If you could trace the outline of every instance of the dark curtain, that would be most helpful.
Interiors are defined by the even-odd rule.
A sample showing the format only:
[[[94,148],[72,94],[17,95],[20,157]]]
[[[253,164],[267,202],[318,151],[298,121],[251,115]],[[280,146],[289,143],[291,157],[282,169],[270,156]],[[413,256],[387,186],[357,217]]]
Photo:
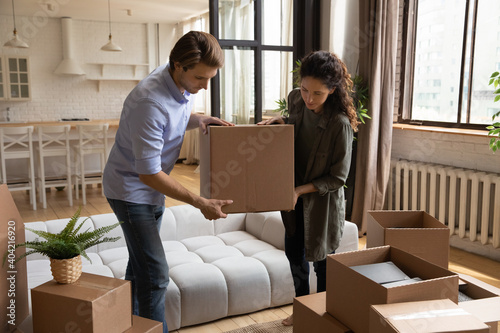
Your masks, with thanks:
[[[360,0],[360,42],[359,74],[369,83],[370,99],[368,106],[369,113],[372,118],[366,124],[360,125],[358,136],[354,202],[351,220],[357,224],[361,235],[366,232],[366,216],[368,210],[377,210],[383,208],[390,169],[390,164],[392,140],[392,130],[395,90],[395,86],[399,7],[399,0]]]

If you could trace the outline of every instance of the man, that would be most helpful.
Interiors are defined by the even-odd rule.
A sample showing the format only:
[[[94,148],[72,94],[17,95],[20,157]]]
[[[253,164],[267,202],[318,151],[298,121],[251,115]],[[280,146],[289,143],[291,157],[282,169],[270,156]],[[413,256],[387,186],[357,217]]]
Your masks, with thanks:
[[[231,126],[232,124],[217,118],[191,113],[194,95],[201,89],[207,89],[209,81],[223,65],[223,53],[217,41],[212,35],[201,32],[191,31],[179,39],[171,51],[169,63],[159,67],[137,85],[125,100],[116,137],[104,173],[103,185],[106,198],[122,226],[129,253],[129,259],[125,279],[132,281],[132,287],[134,314],[144,317],[163,322],[164,332],[168,332],[165,316],[165,293],[169,281],[168,266],[159,233],[165,202],[165,195],[192,205],[200,210],[206,218],[210,220],[227,217],[221,210],[222,206],[232,204],[231,200],[205,199],[189,191],[169,175],[179,155],[185,131],[200,127],[205,134],[208,124]]]

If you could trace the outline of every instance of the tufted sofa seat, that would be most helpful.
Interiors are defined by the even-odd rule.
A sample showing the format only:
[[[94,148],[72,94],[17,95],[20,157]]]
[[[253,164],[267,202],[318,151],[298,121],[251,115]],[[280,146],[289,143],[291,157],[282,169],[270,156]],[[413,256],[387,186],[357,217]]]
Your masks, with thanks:
[[[292,303],[294,295],[293,285],[287,260],[284,251],[284,229],[279,212],[231,214],[225,219],[210,221],[206,220],[197,208],[187,205],[165,208],[160,232],[169,267],[170,282],[167,289],[166,302],[166,319],[170,330],[206,322],[229,316],[242,314]],[[128,253],[121,229],[116,227],[107,236],[123,236],[118,242],[101,244],[87,251],[92,263],[83,258],[83,272],[91,273],[123,279],[128,259]],[[28,288],[33,288],[52,279],[49,259],[43,256],[36,254],[27,256]],[[337,252],[358,250],[358,232],[355,224],[347,222],[341,245]],[[82,230],[98,228],[118,222],[114,214],[91,215],[86,221]],[[69,219],[61,219],[42,222],[28,222],[25,226],[34,229],[58,232],[63,229]],[[27,230],[25,239],[30,240],[37,238],[35,234]]]

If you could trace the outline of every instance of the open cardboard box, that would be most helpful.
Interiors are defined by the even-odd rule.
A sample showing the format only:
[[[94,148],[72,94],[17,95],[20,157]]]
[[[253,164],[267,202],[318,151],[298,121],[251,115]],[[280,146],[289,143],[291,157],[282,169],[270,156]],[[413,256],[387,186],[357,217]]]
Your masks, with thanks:
[[[366,244],[368,248],[388,245],[399,248],[405,251],[418,256],[428,261],[444,268],[448,268],[449,256],[449,241],[450,233],[449,228],[427,213],[423,211],[368,211],[367,218],[367,231]]]
[[[326,293],[322,292],[295,298],[293,302],[293,317],[294,321],[293,328],[294,333],[328,332],[329,333],[352,333],[352,331],[329,314],[326,311]]]
[[[29,314],[27,276],[26,259],[21,260],[14,264],[13,261],[25,252],[25,247],[20,247],[14,251],[15,245],[25,242],[25,231],[23,222],[9,190],[6,184],[0,185],[0,224],[2,227],[0,231],[0,256],[2,260],[6,250],[8,254],[5,264],[1,266],[0,275],[0,289],[3,293],[0,302],[1,332],[11,332],[15,330]]]
[[[202,197],[216,199],[232,199],[233,203],[222,208],[224,213],[240,213],[266,211],[290,210],[294,208],[293,196],[294,186],[294,134],[292,125],[272,125],[268,126],[248,125],[239,125],[235,126],[208,126],[208,134],[200,134],[200,193]]]
[[[500,320],[500,289],[485,283],[473,277],[463,274],[459,274],[460,281],[464,283],[461,292],[475,300],[459,302],[459,306],[475,316],[485,323],[490,326],[490,333],[497,333]]]
[[[485,333],[489,333],[489,326],[448,299],[375,305],[371,305],[369,321],[370,332],[386,333],[435,332]]]
[[[375,248],[329,255],[327,259],[327,267],[326,306],[327,312],[357,333],[366,333],[369,329],[369,318],[370,306],[374,304],[386,304],[448,298],[457,304],[458,300],[458,275],[450,271],[404,251],[390,246],[384,246]],[[366,277],[350,268],[350,266],[373,264],[387,261],[391,261],[411,278],[420,277],[422,281],[406,285],[391,287],[385,287]]]

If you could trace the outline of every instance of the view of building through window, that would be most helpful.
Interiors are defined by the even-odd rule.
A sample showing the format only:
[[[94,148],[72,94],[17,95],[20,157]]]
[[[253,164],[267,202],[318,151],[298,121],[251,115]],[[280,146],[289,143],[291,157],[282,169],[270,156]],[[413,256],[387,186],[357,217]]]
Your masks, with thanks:
[[[496,0],[467,1],[463,0],[419,0],[417,4],[416,37],[414,49],[413,90],[411,116],[412,120],[434,121],[465,124],[484,124],[491,123],[491,117],[499,108],[498,103],[493,102],[493,86],[488,85],[490,75],[500,68],[500,1]],[[476,19],[474,14],[477,10]]]

